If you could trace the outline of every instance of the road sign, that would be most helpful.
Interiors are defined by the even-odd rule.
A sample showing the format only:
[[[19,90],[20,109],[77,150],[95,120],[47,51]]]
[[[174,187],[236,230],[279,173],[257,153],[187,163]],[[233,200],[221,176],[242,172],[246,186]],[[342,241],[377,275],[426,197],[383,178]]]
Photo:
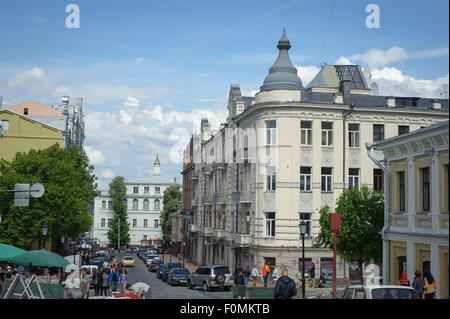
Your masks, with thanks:
[[[37,184],[33,184],[30,188],[30,193],[34,198],[38,198],[42,196],[43,195],[45,191],[45,187],[41,184],[39,183],[35,183]]]
[[[19,207],[24,206],[29,206],[29,195],[30,185],[28,184],[15,184],[14,195],[14,205]]]

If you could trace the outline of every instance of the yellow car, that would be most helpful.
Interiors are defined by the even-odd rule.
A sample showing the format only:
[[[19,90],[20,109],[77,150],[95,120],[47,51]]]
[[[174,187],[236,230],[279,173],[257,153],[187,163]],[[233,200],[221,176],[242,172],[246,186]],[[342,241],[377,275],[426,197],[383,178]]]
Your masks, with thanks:
[[[133,257],[129,256],[125,256],[121,261],[123,266],[126,267],[134,267],[134,263],[135,259]]]

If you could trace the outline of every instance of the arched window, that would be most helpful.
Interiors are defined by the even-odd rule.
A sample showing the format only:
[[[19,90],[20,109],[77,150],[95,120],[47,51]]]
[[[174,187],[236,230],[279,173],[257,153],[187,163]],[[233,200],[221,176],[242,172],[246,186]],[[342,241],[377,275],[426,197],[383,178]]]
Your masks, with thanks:
[[[138,210],[138,201],[139,200],[135,199],[133,201],[133,210]]]
[[[160,210],[160,200],[156,199],[154,202],[154,210]]]
[[[143,203],[143,209],[145,210],[149,210],[149,200],[145,199]]]

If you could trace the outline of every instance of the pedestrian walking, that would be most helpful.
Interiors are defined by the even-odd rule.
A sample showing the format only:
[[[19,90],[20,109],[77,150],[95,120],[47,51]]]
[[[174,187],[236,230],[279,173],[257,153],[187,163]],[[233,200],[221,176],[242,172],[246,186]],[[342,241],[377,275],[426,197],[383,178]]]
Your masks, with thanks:
[[[94,274],[93,281],[95,296],[101,296],[102,294],[103,277],[103,273],[99,268]]]
[[[267,288],[267,282],[270,271],[270,267],[267,264],[267,262],[265,262],[262,268],[262,272],[264,283],[264,287]]]
[[[418,270],[415,271],[415,276],[413,281],[412,286],[416,291],[420,298],[421,300],[423,297],[425,283],[424,280],[421,276],[422,276],[421,272]]]
[[[407,273],[406,272],[402,272],[401,275],[401,277],[399,281],[398,280],[398,285],[404,286],[408,286],[408,287],[410,286],[410,282],[407,277]]]
[[[106,269],[103,271],[102,278],[102,290],[101,295],[106,296],[109,289],[109,275],[107,270]]]
[[[127,273],[126,269],[123,269],[122,271],[120,283],[121,283],[121,292],[124,293],[125,291],[125,287],[127,283]]]
[[[289,277],[288,276],[288,271],[287,269],[283,269],[281,273],[281,277],[277,280],[275,288],[274,297],[276,299],[290,299],[297,294],[297,291],[295,282]]]
[[[80,288],[82,295],[82,299],[88,299],[89,295],[90,285],[90,277],[87,273],[87,269],[85,268],[84,267],[81,271],[80,280]]]
[[[234,276],[234,283],[236,287],[235,295],[237,298],[238,299],[245,299],[246,286],[244,277],[243,272],[241,268],[238,268],[237,270],[237,274],[238,275]]]
[[[66,296],[70,299],[81,299],[83,295],[80,289],[80,274],[78,270],[75,270],[68,276],[66,282],[65,280],[65,285],[67,290],[66,292]]]
[[[427,271],[425,272],[424,273],[424,283],[425,281],[424,288],[424,293],[425,299],[435,299],[436,288],[436,284],[434,278],[431,273],[432,272]]]
[[[277,266],[275,265],[273,270],[272,273],[272,283],[275,285],[279,275],[279,271]]]
[[[309,270],[311,282],[311,287],[314,288],[315,288],[315,265],[316,264],[312,263]]]
[[[256,285],[257,280],[259,275],[258,272],[257,265],[255,264],[252,269],[251,274],[252,279],[253,283],[253,287],[257,286]]]
[[[250,279],[251,273],[250,267],[248,264],[247,267],[243,272],[246,286],[247,284],[248,286],[249,277]]]
[[[115,268],[112,268],[112,270],[110,274],[109,281],[111,283],[112,291],[115,292],[117,291],[117,284],[120,284],[120,275],[118,271],[117,272]]]

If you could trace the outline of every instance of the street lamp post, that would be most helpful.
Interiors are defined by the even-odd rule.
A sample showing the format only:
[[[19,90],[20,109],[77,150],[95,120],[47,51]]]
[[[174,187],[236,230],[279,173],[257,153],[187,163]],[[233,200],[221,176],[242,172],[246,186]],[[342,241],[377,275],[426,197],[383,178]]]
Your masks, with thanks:
[[[44,239],[43,247],[45,250],[45,237],[47,236],[48,230],[48,226],[47,224],[43,224],[42,228],[42,232]]]
[[[302,240],[302,296],[304,300],[306,298],[305,293],[306,295],[305,288],[305,280],[304,276],[305,272],[305,264],[304,245],[305,247],[304,241],[305,235],[307,232],[307,226],[306,222],[302,221],[301,220],[300,227],[300,233]]]
[[[63,233],[61,236],[61,241],[62,247],[61,247],[62,249],[63,255],[64,253],[65,248],[64,250],[65,246],[64,248],[65,237]]]

